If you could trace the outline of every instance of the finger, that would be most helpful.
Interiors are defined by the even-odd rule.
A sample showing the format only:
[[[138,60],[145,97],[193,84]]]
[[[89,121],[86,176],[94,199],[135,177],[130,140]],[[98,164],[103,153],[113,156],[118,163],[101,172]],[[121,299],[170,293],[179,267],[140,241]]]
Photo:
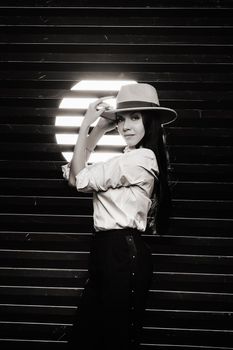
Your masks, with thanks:
[[[99,98],[100,101],[105,101],[103,100],[113,98],[116,96],[107,96]]]
[[[104,96],[106,97],[102,97],[93,102],[94,105],[97,105],[107,99],[110,99],[116,97],[114,96]]]
[[[97,109],[96,112],[97,115],[100,116],[102,115],[104,109]]]
[[[104,111],[112,108],[111,107],[109,104],[108,104],[104,102],[100,102],[99,104],[95,106],[96,110],[100,110],[100,109]]]

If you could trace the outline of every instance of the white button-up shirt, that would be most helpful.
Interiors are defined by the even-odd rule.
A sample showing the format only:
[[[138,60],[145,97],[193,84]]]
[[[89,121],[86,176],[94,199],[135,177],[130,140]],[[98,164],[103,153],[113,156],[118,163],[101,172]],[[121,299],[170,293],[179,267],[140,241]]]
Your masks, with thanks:
[[[99,162],[87,166],[76,175],[76,187],[79,192],[93,192],[94,224],[94,229],[97,231],[127,228],[125,227],[135,228],[141,231],[145,231],[147,224],[147,215],[151,205],[151,196],[154,186],[154,182],[158,175],[158,166],[154,152],[149,149],[142,148],[131,150],[127,149],[122,155],[114,157],[105,162]],[[69,176],[70,164],[62,165],[63,177],[68,180]]]

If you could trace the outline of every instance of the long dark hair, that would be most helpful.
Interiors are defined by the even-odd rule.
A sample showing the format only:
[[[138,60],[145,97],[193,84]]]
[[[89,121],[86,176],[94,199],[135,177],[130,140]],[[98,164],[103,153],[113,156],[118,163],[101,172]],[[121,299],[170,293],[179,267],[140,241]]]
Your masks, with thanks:
[[[155,154],[157,160],[159,172],[159,182],[155,181],[154,189],[152,196],[152,205],[150,210],[148,214],[148,230],[151,230],[153,234],[162,234],[167,232],[169,224],[169,218],[171,211],[171,196],[169,182],[170,184],[170,164],[164,129],[159,120],[156,116],[154,111],[142,111],[142,118],[145,130],[145,134],[141,141],[138,143],[137,148],[141,146],[151,149]]]

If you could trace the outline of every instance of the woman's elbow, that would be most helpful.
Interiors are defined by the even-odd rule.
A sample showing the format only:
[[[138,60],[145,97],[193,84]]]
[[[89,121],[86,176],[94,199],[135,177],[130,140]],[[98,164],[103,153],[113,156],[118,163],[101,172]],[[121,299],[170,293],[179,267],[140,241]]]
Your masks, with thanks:
[[[76,179],[72,176],[70,176],[68,180],[68,185],[71,187],[76,187]]]

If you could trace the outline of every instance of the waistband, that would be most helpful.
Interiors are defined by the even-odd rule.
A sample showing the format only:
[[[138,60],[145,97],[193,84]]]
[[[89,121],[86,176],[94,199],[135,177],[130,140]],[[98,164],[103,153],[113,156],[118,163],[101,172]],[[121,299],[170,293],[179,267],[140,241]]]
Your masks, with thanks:
[[[96,237],[100,237],[113,235],[117,235],[121,236],[126,235],[131,235],[140,236],[143,232],[136,229],[137,228],[132,228],[128,227],[130,228],[117,229],[97,231],[92,234]]]

